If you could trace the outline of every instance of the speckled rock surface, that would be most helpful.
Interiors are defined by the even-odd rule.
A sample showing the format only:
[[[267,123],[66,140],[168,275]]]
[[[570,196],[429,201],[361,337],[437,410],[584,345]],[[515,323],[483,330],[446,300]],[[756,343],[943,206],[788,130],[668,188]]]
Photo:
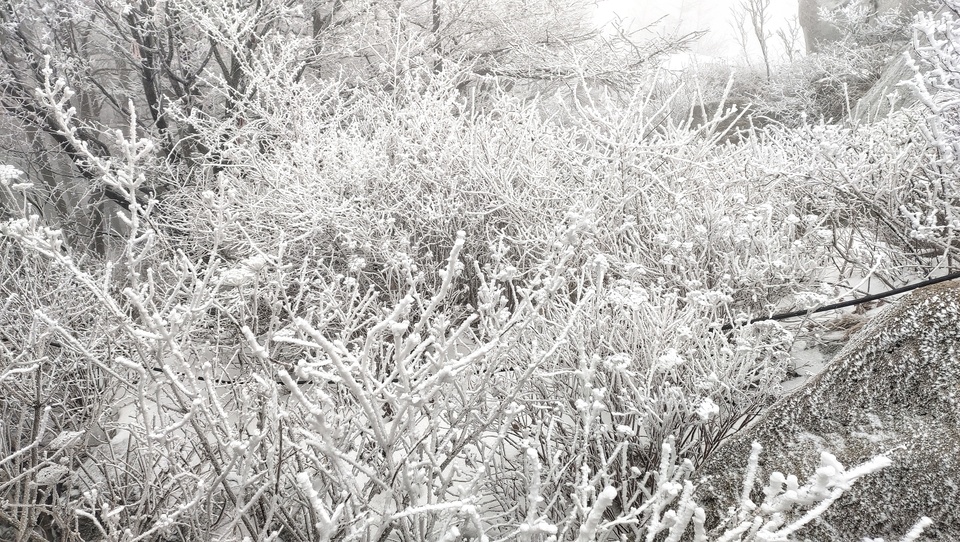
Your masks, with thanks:
[[[900,82],[913,77],[915,72],[908,64],[903,53],[911,49],[913,45],[906,45],[898,56],[892,59],[886,67],[877,82],[858,100],[851,117],[857,121],[869,123],[879,120],[904,107],[917,103],[917,99],[910,88],[899,85]]]
[[[960,281],[951,281],[912,292],[880,314],[857,334],[818,377],[773,405],[765,415],[721,447],[700,469],[701,482],[696,500],[715,516],[707,520],[717,522],[716,511],[727,509],[742,489],[742,479],[753,440],[764,446],[757,480],[765,482],[773,470],[796,475],[803,481],[813,473],[822,451],[833,453],[848,469],[882,453],[893,459],[893,465],[860,480],[819,519],[799,533],[798,539],[860,541],[866,536],[898,541],[921,516],[927,515],[936,523],[926,530],[922,540],[960,540]],[[759,502],[762,483],[758,483],[753,501]]]

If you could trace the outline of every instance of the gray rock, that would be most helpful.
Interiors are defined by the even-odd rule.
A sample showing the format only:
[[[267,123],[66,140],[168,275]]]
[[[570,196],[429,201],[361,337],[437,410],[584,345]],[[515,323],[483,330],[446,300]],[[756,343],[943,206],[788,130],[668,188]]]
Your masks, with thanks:
[[[834,26],[821,19],[820,14],[820,9],[832,10],[845,4],[847,0],[799,0],[798,19],[804,34],[806,49],[808,53],[818,52],[823,44],[838,40],[841,36],[839,30]]]
[[[757,440],[763,447],[753,502],[763,501],[760,491],[773,471],[797,475],[802,482],[815,471],[822,451],[831,452],[849,469],[883,453],[893,460],[893,465],[861,479],[822,516],[799,533],[798,539],[858,541],[867,536],[898,540],[923,516],[929,516],[935,524],[924,532],[924,540],[960,540],[960,336],[960,281],[950,281],[913,292],[884,311],[857,333],[821,374],[793,393],[780,399],[759,419],[719,448],[702,466],[696,499],[708,510],[708,527],[719,520],[718,512],[729,508],[742,490],[742,480],[752,443]]]
[[[857,122],[868,123],[881,119],[902,108],[908,107],[915,104],[919,101],[914,93],[907,87],[899,85],[902,81],[913,78],[915,74],[914,70],[907,64],[906,55],[911,53],[913,49],[913,43],[907,43],[885,68],[879,79],[858,101],[852,116]],[[953,18],[957,16],[955,12],[942,6],[935,12],[937,17],[947,16]]]
[[[913,47],[907,44],[900,53],[886,67],[878,80],[858,101],[851,116],[855,121],[863,123],[871,123],[886,117],[902,108],[915,104],[918,100],[910,89],[899,85],[900,82],[913,77],[915,72],[907,63],[903,53]]]

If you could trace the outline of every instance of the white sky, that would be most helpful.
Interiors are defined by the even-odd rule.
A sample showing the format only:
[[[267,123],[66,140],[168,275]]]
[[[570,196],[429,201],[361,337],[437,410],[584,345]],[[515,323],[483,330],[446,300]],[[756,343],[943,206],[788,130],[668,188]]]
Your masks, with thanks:
[[[617,16],[634,21],[634,25],[647,25],[662,17],[666,17],[661,24],[662,30],[683,34],[696,30],[706,30],[710,32],[691,48],[693,54],[725,58],[736,61],[742,57],[739,47],[733,37],[731,8],[739,4],[739,0],[601,0],[598,3],[597,22],[606,22]],[[772,0],[770,22],[772,33],[784,26],[787,21],[795,18],[798,10],[798,0]],[[775,36],[769,40],[771,47],[775,46],[778,56],[782,50],[779,39]],[[754,55],[759,59],[759,49],[751,33],[751,45]]]

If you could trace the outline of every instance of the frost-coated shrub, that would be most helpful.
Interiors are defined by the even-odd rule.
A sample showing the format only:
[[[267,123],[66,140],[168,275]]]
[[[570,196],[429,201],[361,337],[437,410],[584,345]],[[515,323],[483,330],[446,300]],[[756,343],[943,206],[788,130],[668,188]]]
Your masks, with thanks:
[[[244,157],[204,185],[204,198],[197,198],[193,186],[165,204],[164,212],[173,229],[194,226],[201,231],[185,240],[187,253],[205,257],[214,248],[219,259],[236,261],[283,246],[283,265],[315,260],[339,274],[350,273],[385,292],[396,292],[408,276],[438,267],[459,230],[467,232],[463,255],[468,276],[473,277],[473,263],[490,267],[503,260],[511,304],[536,265],[550,249],[556,231],[573,214],[600,225],[575,256],[582,265],[598,254],[609,260],[613,275],[658,285],[717,308],[730,296],[747,312],[759,311],[797,283],[808,281],[827,260],[816,248],[826,243],[814,233],[822,218],[799,213],[796,179],[777,176],[779,168],[756,147],[720,148],[677,131],[662,140],[653,140],[649,100],[639,93],[625,108],[612,99],[558,105],[545,98],[524,103],[505,95],[482,115],[457,93],[458,76],[453,68],[425,82],[411,75],[409,95],[361,94],[331,120],[292,117],[281,142],[264,149],[255,136],[239,139],[227,155]],[[475,303],[477,281],[471,277],[460,301]],[[561,124],[543,111],[556,110]],[[323,136],[307,137],[309,128]]]
[[[86,539],[129,540],[158,539],[451,540],[462,538],[593,540],[611,533],[632,533],[650,540],[665,529],[675,541],[689,528],[703,541],[703,513],[692,500],[692,459],[679,460],[672,435],[660,445],[659,466],[635,461],[633,448],[660,436],[639,434],[657,425],[658,405],[673,405],[680,416],[691,415],[685,389],[659,396],[664,374],[682,384],[684,370],[697,373],[675,350],[659,358],[645,381],[632,382],[641,411],[629,412],[629,401],[615,398],[608,375],[645,371],[621,355],[602,360],[585,356],[583,331],[595,293],[585,286],[583,302],[556,306],[556,292],[567,284],[570,230],[563,235],[521,303],[510,313],[494,295],[503,288],[492,279],[483,286],[478,314],[457,325],[441,309],[456,280],[463,235],[456,242],[442,273],[440,289],[430,298],[415,283],[393,307],[358,291],[349,302],[317,307],[313,319],[293,318],[289,331],[262,343],[246,326],[235,357],[218,355],[226,345],[204,344],[192,338],[213,291],[226,286],[223,279],[206,282],[187,261],[174,262],[165,273],[148,273],[141,288],[111,293],[58,249],[58,234],[22,220],[5,224],[3,235],[28,245],[70,274],[118,326],[109,343],[93,351],[88,341],[74,340],[80,358],[110,382],[112,403],[94,420],[104,428],[103,442],[78,444],[91,431],[61,431],[44,445],[45,416],[35,431],[39,461],[21,473],[28,487],[44,488],[40,496],[57,495],[52,504],[30,508],[50,522],[43,532],[62,535],[75,530]],[[849,474],[826,459],[824,470],[802,488],[787,478],[784,498],[771,481],[770,505],[757,512],[745,502],[722,540],[769,540],[760,535],[785,525],[777,514],[795,505],[812,507],[795,527],[814,517],[858,476],[883,465],[876,461]],[[693,414],[703,423],[721,416],[715,403],[729,400],[708,382]],[[285,345],[300,347],[303,357],[292,366],[276,367],[271,349]],[[741,341],[738,355],[746,366],[763,351]],[[565,366],[567,345],[580,346],[578,366]],[[328,330],[327,315],[341,315],[349,326]],[[27,531],[34,528],[22,514],[6,521]],[[763,372],[745,378],[755,385],[766,385]],[[575,311],[559,328],[556,319],[564,309]],[[686,448],[698,438],[683,433]],[[483,321],[477,331],[470,331],[473,318]],[[18,373],[30,377],[38,370],[27,367]],[[642,338],[632,351],[644,356]],[[621,304],[626,291],[609,296]],[[81,420],[70,420],[78,428],[90,427]],[[534,393],[553,386],[553,394]]]
[[[162,170],[151,142],[132,129],[116,135],[117,160],[84,157],[99,182],[131,198],[112,260],[84,261],[18,199],[27,187],[14,171],[2,175],[6,220],[0,230],[7,292],[1,386],[17,398],[33,392],[31,409],[9,407],[17,436],[4,441],[1,526],[25,536],[117,540],[521,540],[668,539],[775,540],[819,512],[858,476],[882,466],[882,459],[848,472],[825,456],[823,471],[805,486],[787,476],[771,481],[770,502],[730,512],[726,533],[704,533],[690,474],[708,453],[776,396],[794,331],[775,322],[722,331],[720,326],[783,308],[811,307],[834,293],[821,271],[839,258],[860,270],[878,268],[875,251],[913,245],[876,242],[858,255],[835,248],[844,221],[877,215],[860,194],[883,194],[923,152],[896,159],[878,155],[876,168],[861,171],[863,148],[874,140],[895,148],[881,127],[859,134],[822,124],[726,147],[681,129],[654,130],[660,104],[641,91],[624,103],[598,92],[519,99],[493,85],[481,106],[459,91],[470,74],[450,62],[440,74],[407,66],[393,88],[348,88],[340,81],[291,82],[263,71],[263,91],[239,104],[250,122],[226,127],[192,119],[199,138],[217,146],[208,167],[164,172],[177,190],[141,206],[134,196]],[[66,86],[47,75],[39,96],[63,137],[78,140]],[[66,362],[48,363],[38,345],[55,335]],[[42,298],[48,282],[70,291],[66,304]],[[47,407],[63,397],[78,404],[69,416]],[[857,232],[866,239],[881,229],[866,221]]]
[[[915,76],[902,84],[912,89],[922,105],[924,123],[920,128],[929,158],[915,186],[919,197],[905,204],[902,211],[910,219],[912,236],[922,241],[931,240],[940,248],[952,245],[958,224],[956,205],[957,181],[960,171],[960,86],[960,20],[956,17],[957,2],[945,2],[947,8],[940,15],[920,14],[915,24],[913,54],[908,56],[908,64],[915,70]]]
[[[66,479],[69,469],[85,446],[103,443],[104,435],[97,424],[117,395],[110,385],[111,379],[90,364],[87,354],[109,348],[112,324],[92,294],[83,291],[69,271],[59,267],[51,267],[49,259],[37,253],[36,247],[26,247],[4,236],[0,238],[0,373],[0,456],[0,497],[6,505],[0,511],[0,539],[17,540],[18,524],[35,525],[66,524],[70,516],[49,513],[56,507],[47,504],[55,501],[55,486]],[[93,335],[76,337],[75,329],[87,330]],[[61,435],[59,443],[53,435]]]
[[[808,55],[795,64],[783,67],[781,82],[773,82],[767,95],[791,97],[787,100],[803,106],[796,109],[802,111],[815,121],[823,120],[838,122],[848,117],[859,99],[879,80],[884,69],[909,40],[910,34],[909,16],[899,7],[888,8],[878,13],[879,5],[862,0],[855,0],[823,13],[823,23],[834,25],[839,34],[839,39],[821,45],[819,52]],[[796,92],[789,88],[799,80],[804,83],[797,86],[802,91]]]
[[[905,53],[915,72],[914,77],[900,84],[913,90],[920,104],[896,112],[871,124],[847,125],[813,124],[775,134],[766,140],[787,166],[784,172],[805,179],[806,193],[797,198],[806,212],[820,217],[840,258],[840,275],[848,275],[851,267],[874,271],[889,285],[910,276],[925,275],[940,267],[953,268],[956,224],[957,132],[956,77],[949,75],[956,71],[958,34],[956,18],[945,13],[937,17],[918,14],[912,50]]]

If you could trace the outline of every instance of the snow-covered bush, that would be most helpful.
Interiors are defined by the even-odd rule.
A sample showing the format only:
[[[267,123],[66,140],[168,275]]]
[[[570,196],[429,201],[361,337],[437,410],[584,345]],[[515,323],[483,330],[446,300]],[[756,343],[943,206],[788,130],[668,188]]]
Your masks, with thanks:
[[[5,505],[0,510],[0,539],[15,540],[36,525],[63,524],[72,521],[72,510],[56,508],[55,486],[63,481],[75,460],[85,447],[102,443],[105,437],[98,423],[116,396],[110,384],[112,379],[90,363],[87,353],[109,348],[109,338],[113,326],[93,295],[83,291],[68,270],[55,266],[34,247],[24,246],[5,236],[0,236],[0,353],[0,456],[0,497]],[[73,333],[78,328],[86,331],[79,337]],[[68,514],[50,513],[56,509]]]
[[[276,42],[274,64],[260,59],[242,67],[260,85],[253,95],[229,97],[245,122],[225,124],[192,112],[169,110],[209,152],[193,168],[167,167],[134,118],[110,145],[122,152],[103,160],[82,143],[67,88],[49,69],[38,97],[63,138],[72,142],[97,182],[130,203],[116,212],[118,238],[104,261],[82,257],[24,203],[28,187],[13,170],[0,171],[6,220],[0,229],[4,268],[0,386],[13,397],[33,396],[30,410],[3,403],[17,436],[4,442],[0,496],[12,505],[0,520],[24,536],[117,540],[588,540],[619,537],[678,540],[688,530],[705,540],[690,474],[702,459],[777,396],[795,331],[777,323],[719,329],[778,309],[808,308],[837,293],[822,269],[841,260],[840,279],[867,270],[890,272],[892,256],[915,242],[888,238],[905,215],[867,203],[891,204],[927,148],[903,147],[894,124],[852,131],[824,124],[778,130],[733,147],[672,126],[657,128],[671,102],[641,91],[626,101],[595,91],[520,99],[489,79],[482,104],[463,92],[481,77],[449,60],[440,71],[395,57],[389,88],[293,77],[282,69],[295,55]],[[857,477],[883,465],[881,459],[848,472],[825,456],[823,472],[806,486],[787,477],[771,481],[770,502],[733,511],[718,540],[775,540],[773,533],[814,516]],[[159,179],[172,188],[159,200],[144,201],[144,186]],[[77,404],[65,413],[43,407],[62,400]],[[60,346],[55,362],[43,357],[54,337]],[[64,299],[45,297],[52,284],[62,285]],[[857,238],[857,248],[840,247],[842,234]],[[891,217],[881,228],[866,218]]]
[[[557,324],[556,292],[566,284],[572,234],[566,230],[520,305],[506,313],[495,278],[483,286],[479,331],[471,331],[470,320],[457,325],[441,310],[443,298],[457,281],[457,263],[464,239],[455,242],[435,296],[427,298],[415,283],[393,308],[357,291],[351,302],[318,306],[313,320],[294,318],[291,329],[265,344],[244,327],[245,342],[232,345],[205,344],[194,339],[212,292],[227,286],[223,278],[205,281],[187,261],[145,275],[143,289],[126,288],[120,299],[57,249],[57,234],[23,221],[6,224],[4,235],[32,247],[70,275],[118,327],[103,345],[75,338],[61,325],[56,329],[70,339],[77,356],[109,383],[111,404],[46,443],[43,417],[36,432],[38,463],[23,473],[42,496],[55,495],[51,504],[35,507],[32,513],[54,518],[45,533],[79,532],[84,539],[133,540],[151,536],[163,539],[254,539],[430,540],[476,538],[591,540],[608,532],[634,532],[651,539],[664,529],[676,540],[688,527],[701,532],[703,514],[690,499],[692,461],[679,461],[672,435],[660,446],[659,466],[636,461],[633,448],[659,437],[639,434],[658,423],[647,419],[662,404],[693,410],[702,423],[717,418],[723,397],[706,388],[699,404],[686,406],[685,390],[659,398],[662,371],[682,383],[685,360],[675,351],[659,356],[647,379],[605,381],[611,375],[645,371],[623,355],[602,360],[585,356],[582,331],[594,293],[588,287],[566,323]],[[740,515],[730,540],[753,540],[761,525],[780,526],[776,508],[764,522]],[[299,347],[304,356],[292,366],[278,367],[270,351],[285,344]],[[616,412],[629,406],[611,388],[619,383],[633,387],[643,412]],[[840,471],[824,472],[818,486],[830,488],[852,481]],[[564,366],[567,344],[579,348],[579,366]],[[349,321],[345,329],[325,331],[328,315]],[[837,497],[820,491],[798,505],[815,505]],[[100,441],[89,443],[92,422],[104,429]],[[618,302],[644,302],[619,291],[609,296]],[[13,376],[34,376],[37,368],[26,368]],[[683,433],[686,448],[699,438]],[[128,303],[134,319],[120,307]]]
[[[920,130],[928,159],[911,187],[915,197],[904,203],[901,211],[910,221],[910,235],[920,241],[930,242],[946,255],[955,244],[955,232],[958,226],[957,203],[958,177],[960,173],[960,79],[960,19],[956,16],[957,2],[945,2],[948,8],[938,15],[920,14],[915,25],[913,52],[907,56],[908,64],[915,72],[914,77],[901,83],[913,90],[921,105],[923,123]]]
[[[854,0],[832,10],[825,10],[821,24],[831,24],[840,37],[827,43],[821,43],[818,51],[784,68],[779,81],[771,81],[767,94],[775,99],[781,96],[787,99],[796,111],[802,111],[815,122],[821,119],[838,123],[851,114],[857,102],[879,79],[884,69],[910,39],[910,17],[898,7],[879,12],[879,5],[862,0]]]
[[[913,90],[920,103],[900,110],[869,124],[832,125],[821,122],[801,125],[798,129],[782,131],[765,140],[787,165],[783,173],[805,178],[806,193],[798,198],[807,212],[821,217],[823,226],[832,238],[841,276],[862,275],[870,269],[887,284],[894,284],[909,277],[926,275],[941,267],[952,268],[956,225],[956,164],[957,140],[956,78],[951,76],[957,65],[957,20],[945,13],[939,16],[918,14],[912,49],[905,54],[916,75],[900,84]]]

